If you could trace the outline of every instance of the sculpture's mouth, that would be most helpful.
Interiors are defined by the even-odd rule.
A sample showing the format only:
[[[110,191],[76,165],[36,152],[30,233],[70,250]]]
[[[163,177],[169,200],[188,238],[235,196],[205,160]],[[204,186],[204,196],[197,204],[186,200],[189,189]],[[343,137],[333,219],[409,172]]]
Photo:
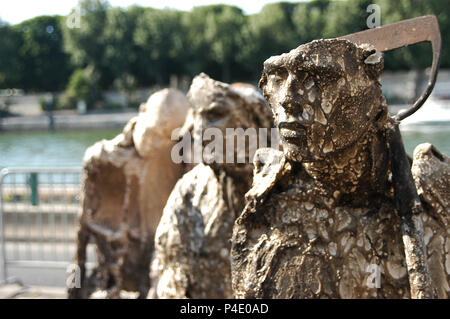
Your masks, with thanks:
[[[278,126],[280,132],[280,136],[287,141],[294,141],[296,140],[305,138],[306,134],[306,127],[301,124],[297,122],[280,122]]]

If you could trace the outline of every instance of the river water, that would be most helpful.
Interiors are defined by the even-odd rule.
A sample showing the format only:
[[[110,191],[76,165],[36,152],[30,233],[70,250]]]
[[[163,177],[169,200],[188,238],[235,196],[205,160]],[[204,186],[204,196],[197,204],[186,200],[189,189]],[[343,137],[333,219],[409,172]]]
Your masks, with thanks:
[[[87,147],[102,139],[110,139],[120,133],[121,129],[111,129],[107,130],[78,130],[74,131],[70,130],[53,131],[2,132],[0,134],[0,168],[9,167],[25,166],[30,167],[49,167],[76,166],[81,167],[84,153]]]
[[[0,132],[0,168],[21,166],[42,167],[75,166],[81,167],[83,155],[87,147],[102,139],[110,139],[120,133],[120,129],[111,129],[107,130],[61,131],[50,132],[46,131],[36,132]],[[401,129],[406,149],[409,155],[412,155],[414,147],[423,142],[431,142],[443,153],[450,155],[450,122],[443,123],[427,124],[416,124],[402,125]]]

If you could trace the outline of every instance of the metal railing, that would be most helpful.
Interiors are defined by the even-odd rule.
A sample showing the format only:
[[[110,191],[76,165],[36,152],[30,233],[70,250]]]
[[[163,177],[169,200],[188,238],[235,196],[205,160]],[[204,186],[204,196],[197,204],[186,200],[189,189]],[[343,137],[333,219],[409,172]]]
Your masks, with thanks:
[[[13,282],[23,284],[22,279],[9,276],[9,268],[33,268],[37,271],[41,269],[67,269],[75,255],[78,218],[81,208],[79,200],[81,176],[81,168],[6,168],[0,172],[0,239],[1,249],[0,253],[3,272],[2,279],[4,284]]]

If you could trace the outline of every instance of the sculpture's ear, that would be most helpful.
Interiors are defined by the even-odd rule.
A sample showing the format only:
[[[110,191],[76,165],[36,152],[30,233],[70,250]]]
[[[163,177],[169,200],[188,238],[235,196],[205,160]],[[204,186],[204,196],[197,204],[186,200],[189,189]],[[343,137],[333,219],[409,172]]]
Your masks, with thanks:
[[[362,61],[364,64],[365,69],[367,73],[372,79],[377,80],[379,79],[382,69],[383,71],[384,65],[384,59],[383,54],[382,52],[377,50],[373,47],[369,47],[369,48],[364,49],[362,56]]]
[[[265,72],[263,72],[260,80],[258,84],[259,88],[264,91],[264,88],[267,83],[267,76]]]

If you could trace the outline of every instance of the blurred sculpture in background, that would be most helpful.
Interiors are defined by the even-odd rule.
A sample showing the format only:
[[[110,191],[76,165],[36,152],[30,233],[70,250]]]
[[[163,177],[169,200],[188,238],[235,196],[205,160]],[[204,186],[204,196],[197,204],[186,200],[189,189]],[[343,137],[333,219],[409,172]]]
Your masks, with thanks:
[[[186,96],[180,91],[173,89],[164,89],[150,96],[147,102],[141,106],[139,115],[129,121],[121,133],[112,140],[102,140],[87,149],[83,161],[82,215],[79,220],[77,251],[75,259],[81,270],[81,288],[73,288],[69,290],[69,298],[88,298],[95,289],[107,290],[107,297],[112,298],[120,297],[121,290],[138,292],[140,297],[146,297],[150,285],[148,273],[154,245],[154,234],[167,199],[175,183],[183,174],[183,165],[174,163],[171,159],[171,149],[175,142],[171,140],[172,131],[184,123],[189,106]],[[95,243],[98,263],[92,274],[86,279],[86,247],[91,240]]]
[[[428,257],[428,264],[433,285],[435,289],[435,295],[439,298],[450,298],[450,187],[450,158],[436,149],[432,144],[424,143],[416,147],[413,154],[413,161],[411,169],[417,191],[426,209],[428,214],[422,214],[424,236]]]
[[[232,298],[230,259],[230,240],[234,221],[244,207],[244,194],[250,188],[252,169],[251,159],[248,148],[237,150],[235,143],[232,149],[226,149],[226,154],[216,149],[200,153],[200,161],[178,181],[169,198],[155,236],[155,256],[152,263],[151,276],[152,288],[149,294],[150,298]],[[265,128],[270,129],[272,125],[272,116],[267,103],[255,87],[241,83],[230,85],[214,80],[203,73],[195,77],[189,90],[188,97],[193,109],[192,117],[189,123],[194,146],[201,143],[201,150],[208,150],[209,140],[202,135],[211,128],[220,134],[221,144],[225,145],[225,140],[235,137],[228,134],[226,128]],[[234,159],[240,155],[246,160],[242,163],[221,161],[225,155],[229,155]],[[185,159],[192,159],[196,154],[184,154]]]
[[[379,81],[384,59],[371,46],[357,46],[345,40],[331,39],[310,42],[282,55],[272,57],[265,61],[260,85],[273,111],[276,125],[280,131],[283,152],[271,149],[261,149],[256,153],[253,187],[246,195],[246,207],[234,224],[231,253],[233,290],[237,298],[410,298],[410,292],[400,227],[400,220],[394,202],[389,159],[389,145],[386,132],[394,123],[389,116]],[[414,179],[426,209],[422,216],[431,278],[438,297],[445,298],[449,297],[450,255],[450,237],[448,232],[450,173],[449,160],[431,145],[416,148],[412,170]]]

